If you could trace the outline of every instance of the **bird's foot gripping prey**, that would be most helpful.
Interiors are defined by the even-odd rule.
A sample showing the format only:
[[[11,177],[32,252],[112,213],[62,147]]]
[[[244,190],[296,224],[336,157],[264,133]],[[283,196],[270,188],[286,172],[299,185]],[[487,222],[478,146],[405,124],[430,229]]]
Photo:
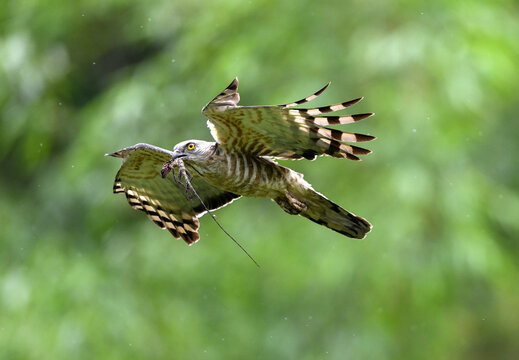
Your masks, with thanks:
[[[115,193],[124,192],[130,205],[135,209],[145,212],[150,219],[160,227],[169,231],[174,237],[183,239],[190,245],[199,239],[199,217],[208,211],[220,208],[242,196],[271,198],[287,213],[300,215],[349,237],[361,239],[371,230],[371,223],[349,212],[314,190],[310,184],[303,179],[303,175],[276,163],[276,159],[305,159],[312,160],[321,155],[355,160],[371,151],[347,143],[374,140],[373,136],[341,131],[326,126],[352,123],[370,117],[372,113],[349,115],[322,115],[344,109],[359,102],[361,98],[334,105],[315,108],[294,108],[316,98],[325,90],[329,84],[310,96],[288,104],[269,106],[239,106],[238,80],[234,79],[228,87],[205,106],[202,111],[208,119],[208,126],[215,141],[188,140],[177,144],[172,151],[141,143],[106,155],[122,158],[123,163],[116,176],[113,189]],[[170,170],[174,176],[166,177]]]
[[[194,190],[189,186],[191,181],[193,177],[186,168],[184,163],[181,158],[175,158],[177,159],[172,159],[163,164],[161,171],[160,171],[162,178],[166,178],[169,172],[171,171],[176,182],[184,187],[185,193],[186,198],[190,199]],[[177,170],[177,176],[175,176],[175,168],[179,169]],[[185,179],[183,184],[182,179]]]

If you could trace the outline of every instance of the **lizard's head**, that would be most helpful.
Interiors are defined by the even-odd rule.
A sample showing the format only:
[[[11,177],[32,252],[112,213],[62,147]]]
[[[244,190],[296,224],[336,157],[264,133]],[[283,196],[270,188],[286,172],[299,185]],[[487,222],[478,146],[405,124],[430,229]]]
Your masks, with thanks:
[[[214,143],[200,140],[189,140],[179,143],[173,147],[173,151],[172,160],[180,158],[184,161],[195,163],[200,163],[202,164],[207,161],[207,157],[214,151]]]

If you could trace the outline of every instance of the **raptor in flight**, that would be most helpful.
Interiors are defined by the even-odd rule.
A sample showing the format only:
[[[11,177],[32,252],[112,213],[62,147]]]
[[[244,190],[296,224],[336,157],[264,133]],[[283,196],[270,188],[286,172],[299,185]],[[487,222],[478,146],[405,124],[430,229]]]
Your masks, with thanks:
[[[145,212],[150,219],[160,227],[167,230],[176,238],[181,238],[191,245],[199,239],[199,219],[206,211],[206,207],[211,210],[221,208],[242,196],[271,198],[287,213],[302,216],[349,237],[361,239],[370,231],[372,226],[368,221],[349,212],[314,190],[310,184],[303,179],[303,175],[276,163],[275,159],[305,159],[312,160],[321,155],[358,160],[358,155],[365,155],[371,151],[344,142],[361,142],[373,140],[373,136],[347,132],[326,127],[330,125],[347,124],[370,117],[372,113],[338,116],[321,115],[344,109],[359,102],[361,98],[329,106],[302,109],[294,107],[314,99],[326,89],[329,84],[310,96],[289,104],[269,106],[239,106],[238,81],[236,77],[230,85],[203,108],[202,112],[208,119],[208,126],[215,141],[188,140],[175,145],[173,151],[142,143],[116,151],[106,155],[121,158],[123,162],[116,176],[113,188],[113,193],[125,193],[129,204],[135,209]],[[191,184],[200,197],[187,196],[185,186],[175,176],[167,177],[168,172],[180,164],[192,175]]]

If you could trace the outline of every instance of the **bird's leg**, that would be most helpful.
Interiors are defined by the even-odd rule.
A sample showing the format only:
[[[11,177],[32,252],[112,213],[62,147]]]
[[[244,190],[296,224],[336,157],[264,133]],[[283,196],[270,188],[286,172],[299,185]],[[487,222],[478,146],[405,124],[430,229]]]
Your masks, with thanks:
[[[166,178],[169,172],[171,171],[173,175],[174,180],[178,183],[183,187],[185,191],[185,195],[187,199],[192,199],[192,188],[191,181],[193,177],[190,172],[186,168],[184,163],[181,158],[177,158],[164,163],[164,164],[161,170],[161,174],[163,178]],[[175,175],[175,167],[179,171]],[[184,180],[184,182],[181,181]]]
[[[286,192],[284,197],[279,197],[274,199],[283,210],[288,213],[292,215],[296,215],[307,210],[307,205],[302,202],[288,192]]]
[[[193,188],[192,190],[191,180],[193,177],[190,172],[189,172],[185,166],[184,162],[179,158],[178,158],[174,160],[173,159],[172,166],[177,168],[178,170],[178,174],[176,180],[179,184],[183,186],[185,190],[185,195],[187,199],[192,199],[192,194]],[[184,183],[183,184],[182,179],[184,179]]]
[[[176,162],[176,167],[178,167],[178,174],[179,182],[182,177],[187,180],[186,181],[186,185],[193,177],[190,173],[186,168],[184,163],[181,159],[177,159],[173,162]]]

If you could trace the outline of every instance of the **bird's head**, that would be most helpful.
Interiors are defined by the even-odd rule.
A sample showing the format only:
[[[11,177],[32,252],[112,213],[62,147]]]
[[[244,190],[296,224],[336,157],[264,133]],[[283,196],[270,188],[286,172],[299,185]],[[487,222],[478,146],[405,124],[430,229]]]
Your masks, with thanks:
[[[199,140],[189,140],[176,144],[173,149],[172,160],[180,158],[184,161],[195,163],[204,163],[207,159],[208,156],[214,149],[215,142],[210,142]]]

